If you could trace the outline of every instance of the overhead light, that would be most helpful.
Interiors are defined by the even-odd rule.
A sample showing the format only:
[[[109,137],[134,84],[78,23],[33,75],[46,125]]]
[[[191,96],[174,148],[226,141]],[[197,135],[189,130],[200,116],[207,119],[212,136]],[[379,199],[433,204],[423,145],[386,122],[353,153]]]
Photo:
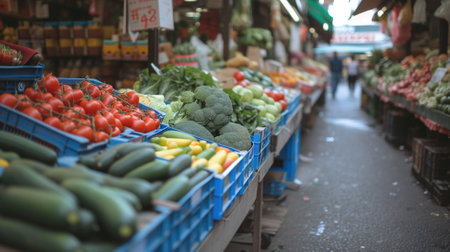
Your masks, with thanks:
[[[312,26],[310,29],[309,27],[309,32],[313,34],[314,32],[315,34],[315,30]]]
[[[322,6],[324,4],[324,0],[319,0],[319,2]]]
[[[185,16],[188,17],[193,17],[191,18],[195,17],[199,17],[200,15],[200,13],[194,12],[186,12]]]
[[[382,9],[378,10],[377,15],[379,17],[380,17],[386,12],[387,8],[385,5]]]
[[[326,31],[330,30],[329,29],[329,25],[326,23],[323,24],[323,29]]]
[[[184,0],[184,2],[196,2],[198,0]]]
[[[280,1],[293,20],[294,22],[298,22],[300,19],[299,15],[298,14],[292,6],[287,0],[280,0]]]

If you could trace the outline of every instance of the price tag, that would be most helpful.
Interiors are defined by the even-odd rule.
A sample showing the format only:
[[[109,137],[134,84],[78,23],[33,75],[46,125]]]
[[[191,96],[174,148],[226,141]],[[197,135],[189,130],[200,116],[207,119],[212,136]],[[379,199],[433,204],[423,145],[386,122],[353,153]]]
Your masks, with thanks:
[[[128,20],[131,31],[136,31],[147,30],[155,28],[160,28],[173,29],[173,14],[172,1],[160,0],[128,0]]]
[[[434,73],[430,81],[431,82],[433,82],[440,83],[442,79],[445,75],[447,70],[447,68],[443,68],[439,67],[441,68],[437,68]]]

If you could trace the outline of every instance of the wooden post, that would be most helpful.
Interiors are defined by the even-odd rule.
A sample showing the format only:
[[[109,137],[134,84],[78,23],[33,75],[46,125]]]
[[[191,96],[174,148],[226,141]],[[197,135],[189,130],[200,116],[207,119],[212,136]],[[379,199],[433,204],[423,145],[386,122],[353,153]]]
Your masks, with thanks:
[[[262,215],[263,193],[263,181],[262,181],[258,183],[257,192],[254,209],[253,216],[254,223],[253,226],[253,247],[251,251],[256,252],[260,251],[261,245],[262,222]]]
[[[230,35],[231,15],[231,11],[230,0],[223,0],[223,28],[222,35],[224,44],[223,49],[223,57],[225,61],[229,59],[230,55],[229,48]]]
[[[149,73],[155,73],[155,71],[151,65],[152,63],[156,66],[160,65],[159,64],[159,28],[149,29],[148,40],[148,69]]]
[[[439,26],[439,53],[442,54],[447,54],[448,40],[448,22],[444,19],[440,19]]]

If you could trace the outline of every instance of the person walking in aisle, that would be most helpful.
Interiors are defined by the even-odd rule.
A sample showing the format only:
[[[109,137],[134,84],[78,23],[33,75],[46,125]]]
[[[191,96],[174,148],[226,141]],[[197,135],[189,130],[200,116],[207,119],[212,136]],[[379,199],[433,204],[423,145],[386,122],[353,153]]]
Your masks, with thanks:
[[[354,55],[352,55],[349,62],[348,63],[347,67],[348,83],[350,94],[352,97],[353,95],[356,81],[358,77],[359,69],[359,64],[357,60],[356,62]]]
[[[332,97],[334,100],[337,89],[338,84],[342,74],[343,67],[342,60],[338,57],[337,52],[333,52],[333,57],[330,59],[329,64],[331,72]]]

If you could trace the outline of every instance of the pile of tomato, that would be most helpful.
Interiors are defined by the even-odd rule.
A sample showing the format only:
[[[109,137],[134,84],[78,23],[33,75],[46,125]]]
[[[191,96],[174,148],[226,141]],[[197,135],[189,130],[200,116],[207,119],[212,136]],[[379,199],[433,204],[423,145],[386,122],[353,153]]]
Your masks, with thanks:
[[[160,122],[154,110],[150,110],[144,111],[139,108],[139,95],[133,91],[120,94],[114,94],[112,85],[107,84],[95,85],[87,80],[85,80],[75,85],[64,85],[60,84],[57,78],[49,74],[38,84],[38,89],[28,88],[21,94],[16,95],[5,93],[0,95],[0,103],[20,111],[25,114],[60,130],[79,136],[86,138],[91,142],[101,142],[113,137],[118,136],[126,126],[138,132],[146,133],[159,128]]]

